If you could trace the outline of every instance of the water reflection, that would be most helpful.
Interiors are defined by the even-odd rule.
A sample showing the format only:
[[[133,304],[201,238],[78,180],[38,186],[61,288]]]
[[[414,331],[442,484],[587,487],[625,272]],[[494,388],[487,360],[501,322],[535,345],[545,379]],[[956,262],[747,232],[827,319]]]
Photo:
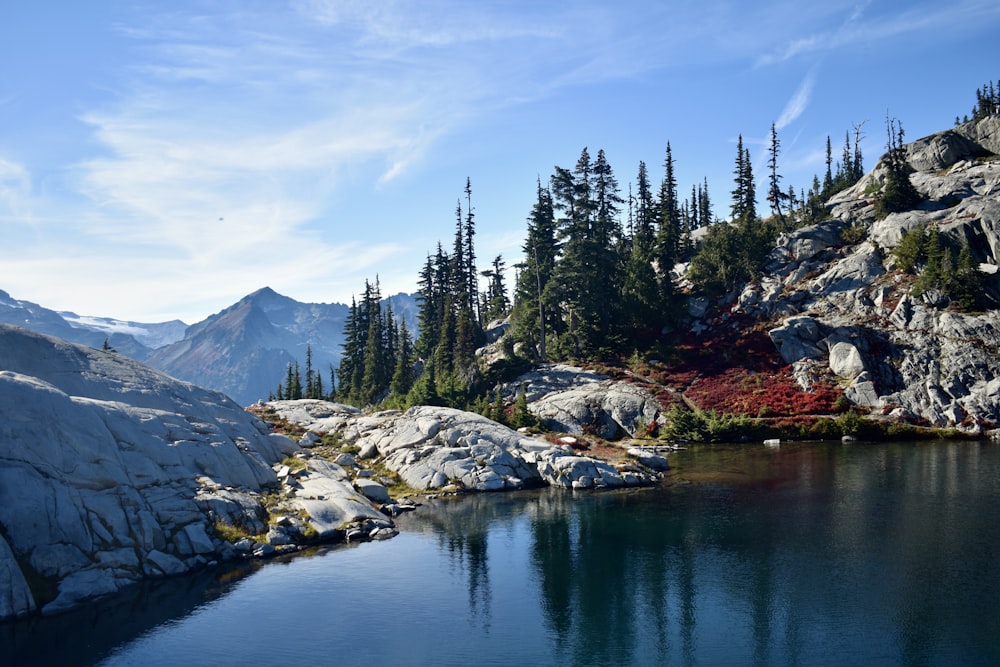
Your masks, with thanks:
[[[429,504],[407,522],[408,529],[447,533],[449,545],[460,544],[469,567],[470,615],[481,614],[482,602],[492,599],[489,539],[509,523],[527,522],[532,578],[556,664],[664,663],[689,664],[736,655],[753,664],[840,664],[861,661],[878,664],[987,664],[1000,662],[1000,587],[995,567],[1000,531],[985,502],[997,503],[1000,474],[996,446],[978,443],[898,445],[808,445],[780,449],[705,447],[676,456],[673,483],[654,490],[578,494],[544,490],[503,497],[489,496]]]
[[[0,642],[4,665],[91,665],[110,653],[114,647],[174,619],[186,616],[199,607],[223,595],[233,583],[253,571],[256,566],[248,565],[204,571],[187,576],[141,583],[73,612],[50,617],[36,617],[21,622],[0,624]]]
[[[910,443],[897,445],[783,445],[778,451],[759,447],[700,447],[673,456],[671,479],[655,489],[577,493],[551,489],[434,500],[398,520],[403,533],[389,542],[326,550],[321,556],[268,565],[233,587],[226,577],[245,573],[209,572],[141,587],[77,614],[0,626],[0,653],[5,664],[89,664],[114,650],[113,664],[186,664],[196,659],[244,662],[273,655],[275,638],[304,638],[281,643],[281,658],[291,664],[336,655],[338,664],[468,664],[472,655],[479,664],[599,665],[615,664],[1000,665],[1000,579],[996,567],[1000,536],[1000,446],[981,443]]]

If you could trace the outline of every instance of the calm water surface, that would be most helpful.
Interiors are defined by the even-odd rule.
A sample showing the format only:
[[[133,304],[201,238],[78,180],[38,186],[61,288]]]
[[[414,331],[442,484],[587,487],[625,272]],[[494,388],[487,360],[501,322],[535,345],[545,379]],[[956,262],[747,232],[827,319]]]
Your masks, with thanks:
[[[942,442],[929,444],[702,447],[674,454],[671,480],[656,489],[607,492],[534,491],[431,502],[398,521],[403,532],[391,541],[342,547],[242,570],[215,571],[144,586],[74,614],[0,626],[0,664],[205,665],[337,664],[343,665],[1000,665],[1000,445]]]

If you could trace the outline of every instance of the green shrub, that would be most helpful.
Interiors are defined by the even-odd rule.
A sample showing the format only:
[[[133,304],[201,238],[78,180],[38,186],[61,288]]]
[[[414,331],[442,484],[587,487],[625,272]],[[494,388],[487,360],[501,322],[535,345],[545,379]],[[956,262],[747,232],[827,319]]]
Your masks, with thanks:
[[[855,245],[865,240],[868,235],[868,231],[863,225],[855,224],[841,231],[841,242],[847,245]]]

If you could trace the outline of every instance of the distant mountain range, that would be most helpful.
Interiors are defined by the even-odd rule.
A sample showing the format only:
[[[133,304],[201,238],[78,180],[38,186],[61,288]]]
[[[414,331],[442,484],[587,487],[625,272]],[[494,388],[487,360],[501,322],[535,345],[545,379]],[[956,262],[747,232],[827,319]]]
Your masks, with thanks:
[[[68,311],[54,311],[34,303],[13,298],[6,292],[0,289],[0,322],[19,326],[36,332],[55,336],[71,342],[99,348],[106,342],[117,351],[139,361],[145,361],[155,349],[182,339],[187,328],[186,324],[180,320],[151,324],[117,320],[112,318],[81,316]]]
[[[102,347],[106,342],[115,350],[180,379],[223,392],[244,406],[265,398],[284,381],[288,364],[298,362],[304,375],[307,346],[311,347],[313,369],[321,373],[325,388],[329,388],[330,367],[339,365],[344,323],[349,313],[349,305],[301,303],[265,287],[245,297],[233,305],[190,327],[178,320],[153,324],[121,321],[110,318],[81,316],[71,312],[57,312],[33,303],[14,299],[0,289],[0,321],[93,347]],[[410,331],[416,331],[418,306],[414,295],[401,293],[382,300],[391,305],[396,316],[405,318]]]

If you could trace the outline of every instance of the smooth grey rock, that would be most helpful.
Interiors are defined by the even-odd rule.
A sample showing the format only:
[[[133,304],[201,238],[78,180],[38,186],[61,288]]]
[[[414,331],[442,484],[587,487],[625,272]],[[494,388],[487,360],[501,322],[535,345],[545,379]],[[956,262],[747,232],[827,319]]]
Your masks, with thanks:
[[[118,354],[85,347],[0,324],[0,419],[4,432],[0,442],[0,517],[6,549],[0,549],[0,584],[11,593],[0,597],[0,620],[30,608],[23,595],[23,576],[12,554],[16,554],[42,576],[55,578],[60,594],[43,611],[63,610],[149,576],[181,573],[206,562],[233,556],[235,549],[210,535],[207,529],[219,520],[256,534],[266,531],[266,511],[259,502],[262,493],[278,488],[274,462],[304,451],[286,437],[271,435],[265,425],[222,394],[177,381]],[[347,483],[342,468],[332,466],[310,471],[311,477],[331,476],[334,483],[323,501],[311,500],[326,519],[329,508],[343,502],[341,516],[378,515],[378,510]],[[290,501],[290,512],[308,512],[311,505]]]
[[[358,466],[357,462],[353,456],[349,454],[345,453],[340,453],[334,460],[335,463],[340,466],[346,468],[357,468]]]
[[[847,342],[841,341],[833,344],[829,349],[829,367],[835,375],[851,381],[866,370],[864,362],[859,351],[856,346]]]
[[[57,597],[42,608],[42,614],[53,614],[67,611],[90,599],[115,592],[125,585],[131,582],[133,578],[120,575],[117,570],[100,567],[88,567],[72,573],[59,581]]]
[[[190,542],[192,549],[195,554],[208,554],[214,552],[215,548],[214,544],[207,532],[203,523],[193,523],[184,527],[183,531]]]
[[[354,481],[355,487],[366,497],[371,500],[378,503],[388,503],[391,499],[388,491],[385,486],[371,479],[364,478],[360,478]]]
[[[267,531],[266,538],[267,543],[273,546],[277,546],[291,544],[293,541],[285,528],[278,526],[274,526]]]
[[[769,335],[785,362],[790,364],[803,359],[820,358],[823,354],[819,347],[819,341],[823,338],[819,325],[816,320],[808,316],[794,316],[786,319],[782,325],[769,331]]]
[[[670,467],[667,458],[652,451],[642,448],[630,448],[627,453],[631,456],[635,457],[637,461],[643,465],[655,471],[667,471]]]
[[[854,404],[866,407],[873,408],[881,406],[881,401],[873,383],[868,377],[868,373],[864,372],[856,376],[853,381],[844,391],[844,396]]]
[[[153,568],[147,568],[150,574],[177,575],[187,570],[186,566],[177,558],[169,554],[156,550],[152,550],[146,556],[146,561]]]
[[[986,156],[989,152],[977,143],[955,130],[948,130],[943,132],[919,139],[905,146],[907,160],[913,168],[919,171],[936,171],[950,167],[962,160]]]
[[[510,385],[509,393],[513,393],[515,387],[525,386],[527,395],[538,397],[527,407],[548,429],[581,435],[586,429],[605,439],[614,439],[635,434],[641,424],[647,424],[655,420],[662,407],[655,397],[639,386],[625,382],[613,382],[606,377],[568,366],[552,366],[521,376]]]

